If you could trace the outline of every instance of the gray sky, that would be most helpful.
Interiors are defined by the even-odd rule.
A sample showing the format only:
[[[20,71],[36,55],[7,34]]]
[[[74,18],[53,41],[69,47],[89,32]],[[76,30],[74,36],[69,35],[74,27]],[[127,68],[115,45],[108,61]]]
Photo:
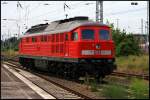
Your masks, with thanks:
[[[43,23],[47,22],[45,21],[43,20],[50,20],[48,22],[54,21],[56,20],[65,19],[65,14],[68,14],[68,18],[76,16],[88,16],[90,20],[91,19],[95,20],[96,2],[94,1],[66,1],[66,4],[72,9],[66,9],[65,13],[63,7],[65,1],[19,1],[22,6],[22,8],[17,9],[17,1],[1,1],[1,32],[1,37],[5,38],[9,36],[14,36],[14,34],[18,34],[18,29],[17,24],[21,26],[21,32],[25,32],[26,31],[25,26],[28,26],[29,29],[32,25]],[[117,19],[119,19],[118,22],[118,27],[122,29],[124,29],[128,32],[139,33],[141,33],[141,18],[143,19],[145,24],[147,17],[147,2],[145,1],[133,1],[138,3],[138,5],[131,5],[131,1],[104,1],[104,9],[103,7],[104,13],[104,22],[105,24],[107,19],[110,23],[114,23],[115,27],[117,26]],[[44,5],[45,3],[49,4],[51,5]],[[90,3],[89,6],[85,4]],[[2,19],[10,19],[8,20],[2,20]],[[8,2],[5,5],[4,2]],[[144,27],[144,31],[145,33],[145,29]]]

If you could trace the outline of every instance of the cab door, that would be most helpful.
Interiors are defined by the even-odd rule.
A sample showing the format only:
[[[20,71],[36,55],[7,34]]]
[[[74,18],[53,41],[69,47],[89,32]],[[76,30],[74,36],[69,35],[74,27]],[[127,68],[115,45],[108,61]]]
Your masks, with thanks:
[[[69,33],[65,33],[64,36],[65,39],[63,40],[65,41],[64,44],[64,56],[67,57],[69,56]]]

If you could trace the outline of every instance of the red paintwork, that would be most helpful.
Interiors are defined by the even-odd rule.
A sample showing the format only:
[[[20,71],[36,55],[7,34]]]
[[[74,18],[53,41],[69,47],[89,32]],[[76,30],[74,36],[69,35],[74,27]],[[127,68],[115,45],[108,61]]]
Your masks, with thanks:
[[[83,26],[79,27],[70,32],[66,33],[54,34],[47,34],[48,40],[47,42],[42,42],[41,40],[41,36],[33,36],[37,38],[37,42],[32,43],[32,37],[27,37],[29,38],[29,42],[27,44],[26,39],[27,38],[22,38],[20,43],[19,46],[19,52],[21,55],[25,55],[42,56],[56,57],[79,58],[114,58],[115,54],[114,53],[114,43],[111,38],[111,40],[99,40],[98,37],[98,31],[99,29],[103,29],[110,30],[110,37],[111,35],[111,31],[109,27],[103,26]],[[93,55],[89,56],[81,55],[81,50],[112,50],[112,55]],[[83,29],[94,29],[95,31],[95,40],[81,40],[81,30]],[[71,41],[71,34],[73,31],[78,32],[78,41]],[[65,34],[68,34],[69,36],[69,41],[65,41]],[[100,44],[101,46],[101,48],[100,49],[96,49],[96,44]],[[67,54],[68,54],[68,56],[64,56]],[[60,53],[59,51],[60,49]],[[59,42],[56,42],[57,41]]]

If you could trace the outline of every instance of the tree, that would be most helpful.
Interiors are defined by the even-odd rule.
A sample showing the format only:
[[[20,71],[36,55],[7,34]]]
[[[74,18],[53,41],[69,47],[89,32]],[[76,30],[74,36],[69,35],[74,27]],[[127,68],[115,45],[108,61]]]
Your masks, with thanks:
[[[114,25],[115,24],[111,23],[110,26],[112,30],[112,36],[115,43],[116,49],[116,56],[123,56],[134,55],[138,55],[142,52],[140,50],[138,41],[134,38],[133,34],[127,34],[127,33],[123,28],[122,32],[120,29],[116,28],[115,30]],[[109,23],[108,21],[107,23]]]
[[[17,51],[18,51],[18,49],[19,39],[18,41],[16,37],[12,37],[2,42],[1,43],[1,50],[3,51],[11,49]]]

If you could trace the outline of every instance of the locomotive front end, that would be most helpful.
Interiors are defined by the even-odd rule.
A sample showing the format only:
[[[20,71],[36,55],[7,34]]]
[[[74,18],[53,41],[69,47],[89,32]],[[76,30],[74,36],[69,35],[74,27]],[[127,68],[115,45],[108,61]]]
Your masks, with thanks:
[[[115,45],[113,39],[112,41],[112,36],[110,27],[106,26],[82,26],[84,27],[80,27],[80,31],[79,38],[80,36],[79,45],[79,61],[84,67],[83,67],[88,73],[93,74],[97,74],[99,78],[100,77],[105,77],[105,75],[109,75],[110,74],[116,69],[115,60]]]

